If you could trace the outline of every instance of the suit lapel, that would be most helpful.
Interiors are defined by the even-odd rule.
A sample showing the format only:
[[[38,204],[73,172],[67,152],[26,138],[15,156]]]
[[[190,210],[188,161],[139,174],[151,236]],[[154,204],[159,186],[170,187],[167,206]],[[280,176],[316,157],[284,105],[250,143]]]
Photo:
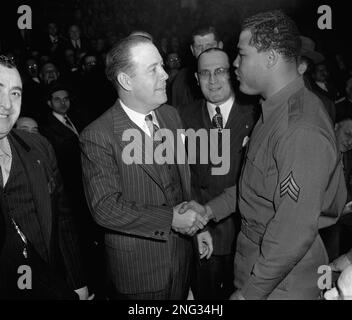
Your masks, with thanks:
[[[209,129],[213,128],[213,127],[208,110],[205,99],[204,101],[203,99],[202,102],[201,109],[203,122],[204,128],[208,130]]]
[[[175,127],[175,119],[173,119],[171,114],[167,110],[167,109],[162,106],[155,111],[156,115],[161,128],[166,128],[171,130],[174,140],[174,145],[170,147],[172,147],[174,156],[174,160],[177,165],[181,181],[184,199],[189,201],[191,198],[190,172],[189,166],[187,163],[187,156],[185,159],[184,164],[178,163],[177,158],[177,140],[182,141],[182,138],[177,135],[181,134],[176,129],[183,129]],[[185,154],[186,157],[186,151]]]
[[[48,193],[48,181],[45,174],[45,169],[41,160],[41,157],[22,140],[18,135],[13,132],[9,136],[11,142],[17,153],[27,175],[36,209],[37,218],[40,226],[36,227],[32,227],[37,221],[31,221],[31,226],[27,223],[22,224],[23,218],[22,216],[15,217],[19,223],[24,233],[32,244],[43,258],[47,260],[48,256],[50,242],[52,223],[52,212],[50,199],[47,197]],[[44,241],[38,241],[40,234],[44,237]],[[45,242],[45,246],[41,245]]]
[[[145,159],[145,139],[150,139],[128,116],[122,108],[118,100],[113,109],[113,118],[114,134],[117,136],[117,140],[120,145],[122,150],[129,145],[130,141],[123,141],[122,137],[125,130],[130,129],[135,129],[141,132],[142,137],[142,141],[134,141],[135,145],[138,150],[135,151],[141,152],[143,161],[139,164],[152,179],[159,185],[162,190],[164,190],[161,180],[156,167],[154,164],[154,159],[150,157],[148,151]],[[151,141],[148,142],[152,143]]]

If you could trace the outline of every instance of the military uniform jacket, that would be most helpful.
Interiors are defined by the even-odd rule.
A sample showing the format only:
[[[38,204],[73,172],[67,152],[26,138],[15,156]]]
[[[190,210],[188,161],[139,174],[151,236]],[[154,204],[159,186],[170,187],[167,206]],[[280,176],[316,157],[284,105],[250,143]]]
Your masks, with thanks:
[[[346,192],[340,156],[338,152],[333,128],[328,116],[319,98],[306,88],[300,76],[262,104],[263,112],[253,131],[239,185],[238,203],[242,218],[241,232],[238,241],[235,262],[236,287],[240,288],[244,298],[251,299],[281,298],[286,299],[314,298],[319,289],[317,283],[319,266],[328,263],[325,249],[318,234],[318,229],[335,223],[343,209],[346,199]],[[234,187],[226,190],[223,195],[211,201],[209,204],[214,212],[231,210],[236,200],[236,191]]]

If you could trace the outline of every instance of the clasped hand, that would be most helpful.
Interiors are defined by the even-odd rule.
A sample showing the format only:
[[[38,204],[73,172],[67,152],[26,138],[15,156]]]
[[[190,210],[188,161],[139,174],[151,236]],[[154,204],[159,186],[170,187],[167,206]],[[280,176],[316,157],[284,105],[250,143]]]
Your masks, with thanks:
[[[192,236],[199,230],[203,229],[209,220],[206,214],[206,208],[193,200],[189,202],[184,202],[179,204],[173,208],[173,216],[172,227],[174,231]]]

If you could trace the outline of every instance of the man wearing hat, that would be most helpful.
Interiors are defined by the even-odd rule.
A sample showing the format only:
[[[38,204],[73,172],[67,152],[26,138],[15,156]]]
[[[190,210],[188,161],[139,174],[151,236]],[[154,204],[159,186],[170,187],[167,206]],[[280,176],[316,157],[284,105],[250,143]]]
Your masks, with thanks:
[[[305,86],[319,97],[323,104],[333,123],[335,123],[336,114],[335,105],[333,101],[327,97],[326,92],[320,87],[316,83],[312,77],[312,73],[314,69],[316,64],[321,64],[325,59],[323,55],[315,50],[315,45],[314,41],[309,38],[304,36],[300,36],[302,45],[301,48],[301,52],[298,65],[298,70],[299,74],[303,75]]]

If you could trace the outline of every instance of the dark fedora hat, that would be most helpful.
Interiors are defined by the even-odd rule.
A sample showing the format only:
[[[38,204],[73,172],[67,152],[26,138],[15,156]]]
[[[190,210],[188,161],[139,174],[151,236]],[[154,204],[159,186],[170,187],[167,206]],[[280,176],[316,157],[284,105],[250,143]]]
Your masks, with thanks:
[[[310,59],[316,64],[317,64],[325,60],[325,57],[320,53],[316,51],[315,50],[315,42],[311,39],[307,37],[303,36],[300,36],[301,40],[301,45],[302,43],[301,50],[301,56],[304,56]]]

